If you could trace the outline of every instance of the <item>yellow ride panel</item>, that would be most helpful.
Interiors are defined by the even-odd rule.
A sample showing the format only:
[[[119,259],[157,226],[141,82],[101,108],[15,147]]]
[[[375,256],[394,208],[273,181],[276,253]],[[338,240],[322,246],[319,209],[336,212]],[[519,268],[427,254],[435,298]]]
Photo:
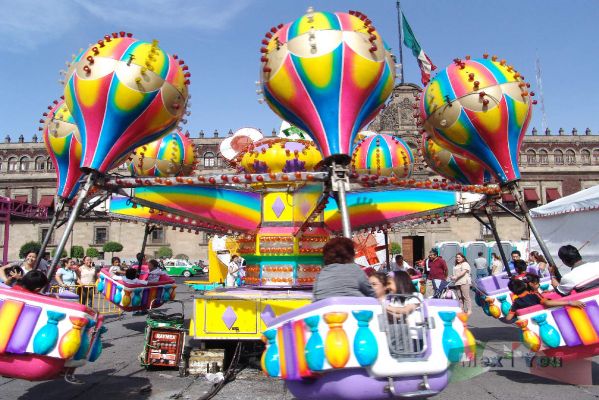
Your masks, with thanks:
[[[190,336],[195,339],[206,340],[260,340],[266,326],[264,319],[274,318],[310,303],[312,293],[303,291],[284,291],[233,289],[218,289],[195,296],[193,317],[190,326]]]

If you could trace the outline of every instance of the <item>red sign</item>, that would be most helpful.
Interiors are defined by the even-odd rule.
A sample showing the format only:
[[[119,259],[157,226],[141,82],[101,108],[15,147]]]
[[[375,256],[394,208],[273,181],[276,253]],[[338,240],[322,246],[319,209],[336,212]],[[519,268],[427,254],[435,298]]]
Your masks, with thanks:
[[[154,366],[173,367],[177,368],[179,364],[184,337],[184,332],[170,330],[152,329],[148,346],[148,351],[146,355],[146,364]]]

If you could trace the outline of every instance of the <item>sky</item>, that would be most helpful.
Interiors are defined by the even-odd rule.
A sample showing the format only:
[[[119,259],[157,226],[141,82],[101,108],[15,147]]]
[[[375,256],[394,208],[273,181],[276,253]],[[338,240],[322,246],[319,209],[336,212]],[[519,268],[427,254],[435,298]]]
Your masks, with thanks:
[[[297,19],[312,5],[316,10],[337,11],[359,10],[367,14],[394,54],[398,55],[398,35],[396,0],[342,1],[258,0],[0,0],[0,85],[3,95],[0,101],[0,141],[9,133],[14,140],[22,133],[28,141],[38,130],[40,117],[50,102],[62,94],[59,72],[72,55],[111,32],[128,31],[141,40],[158,39],[163,49],[184,59],[191,72],[191,114],[185,127],[195,138],[201,129],[210,134],[217,128],[222,135],[245,126],[260,128],[267,133],[280,126],[280,120],[266,105],[258,103],[255,82],[258,78],[260,43],[269,27]],[[599,36],[596,25],[599,18],[599,3],[595,0],[510,0],[494,1],[472,0],[402,0],[401,6],[421,46],[440,70],[451,63],[454,58],[469,55],[477,57],[486,52],[504,58],[524,75],[540,98],[535,76],[535,61],[538,56],[542,67],[543,94],[548,125],[555,134],[561,126],[569,133],[574,126],[581,132],[589,126],[594,133],[599,133],[599,81],[596,70],[599,63]],[[416,60],[409,50],[404,50],[404,74],[406,82],[421,83]],[[531,126],[541,127],[541,105],[534,110]]]

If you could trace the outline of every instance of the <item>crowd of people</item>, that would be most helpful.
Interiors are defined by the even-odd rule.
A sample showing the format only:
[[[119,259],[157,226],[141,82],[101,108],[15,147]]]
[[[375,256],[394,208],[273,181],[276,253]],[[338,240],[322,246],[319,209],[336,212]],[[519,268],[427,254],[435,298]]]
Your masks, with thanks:
[[[446,262],[435,249],[430,250],[427,260],[418,261],[412,268],[401,255],[396,256],[391,268],[382,268],[377,271],[373,268],[362,268],[354,262],[355,253],[352,240],[344,238],[334,238],[323,247],[324,267],[318,276],[313,289],[313,297],[315,301],[342,296],[359,296],[374,297],[382,301],[390,294],[409,294],[416,298],[425,297],[438,297],[450,287],[457,299],[463,312],[468,314],[472,313],[471,290],[474,281],[478,279],[504,272],[504,267],[500,258],[494,253],[490,266],[481,251],[471,267],[463,254],[457,253],[451,276]],[[519,299],[513,303],[511,314],[505,319],[512,320],[517,310],[533,305],[541,304],[548,307],[568,305],[574,307],[585,307],[581,302],[546,298],[539,292],[539,283],[541,278],[550,276],[556,292],[562,296],[567,296],[574,290],[579,292],[599,286],[599,263],[585,263],[576,248],[566,244],[559,249],[558,256],[572,270],[560,277],[555,266],[550,266],[542,255],[534,250],[530,253],[528,262],[524,261],[519,250],[512,251],[508,266],[512,277],[501,277],[509,280],[508,288]],[[416,306],[412,303],[409,308],[402,304],[402,312],[409,312]],[[412,281],[419,278],[421,290],[417,291]]]
[[[38,293],[48,287],[53,292],[56,288],[58,293],[69,291],[79,296],[81,304],[92,306],[94,289],[99,271],[102,266],[96,266],[91,257],[85,256],[80,260],[76,258],[67,258],[61,259],[51,282],[47,279],[49,260],[46,255],[36,268],[37,254],[33,252],[29,252],[22,263],[10,263],[0,267],[0,282],[6,286],[19,290],[23,290]],[[112,278],[131,284],[145,284],[159,281],[161,275],[168,275],[162,268],[159,261],[154,259],[147,261],[140,252],[136,258],[142,262],[128,264],[117,257],[112,258],[109,272]]]

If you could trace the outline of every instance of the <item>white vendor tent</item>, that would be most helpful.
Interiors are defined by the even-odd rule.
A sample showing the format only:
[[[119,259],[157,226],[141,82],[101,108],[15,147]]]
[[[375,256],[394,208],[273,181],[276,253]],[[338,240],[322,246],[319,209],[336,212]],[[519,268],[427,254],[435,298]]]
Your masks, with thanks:
[[[533,220],[555,261],[563,272],[567,271],[557,256],[558,249],[563,245],[570,244],[578,248],[584,260],[588,262],[599,261],[599,185],[550,202],[548,204],[529,210]],[[531,233],[531,249],[540,251],[538,244]]]

